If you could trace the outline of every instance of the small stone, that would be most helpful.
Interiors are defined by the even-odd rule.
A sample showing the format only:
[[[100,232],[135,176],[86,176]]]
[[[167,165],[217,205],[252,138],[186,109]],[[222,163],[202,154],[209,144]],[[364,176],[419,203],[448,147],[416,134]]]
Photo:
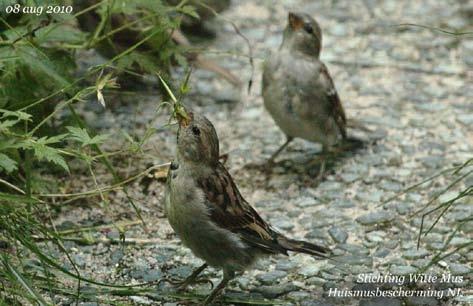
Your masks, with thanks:
[[[306,277],[311,277],[315,276],[319,273],[320,269],[320,266],[315,264],[309,264],[299,269],[299,274],[300,274]]]
[[[371,257],[363,255],[343,255],[345,256],[341,256],[337,257],[337,261],[344,263],[346,266],[355,265],[359,265],[372,266],[373,261]]]
[[[318,277],[314,276],[306,280],[306,282],[310,285],[320,286],[326,283],[327,281],[325,279]]]
[[[430,262],[430,260],[424,259],[419,259],[411,262],[411,265],[419,269],[425,268]]]
[[[395,207],[397,212],[401,215],[405,215],[412,211],[413,207],[414,206],[409,203],[398,203]]]
[[[287,272],[283,271],[276,270],[256,275],[256,279],[263,284],[267,285],[271,285],[272,284],[277,283],[282,279],[287,276]]]
[[[78,267],[83,268],[86,266],[86,260],[84,255],[82,254],[74,254],[73,257],[72,256],[74,262]]]
[[[465,275],[469,274],[471,270],[468,266],[461,264],[452,263],[451,265],[450,263],[449,269],[452,275]]]
[[[432,156],[428,156],[417,159],[426,167],[434,169],[439,168],[444,165],[444,157],[442,156],[438,156],[430,155]]]
[[[438,300],[436,298],[432,297],[407,297],[405,305],[408,306],[439,306],[440,304]]]
[[[158,269],[154,268],[152,269],[147,271],[143,273],[143,280],[146,282],[151,282],[156,281],[162,278],[163,277],[163,273]]]
[[[302,197],[302,198],[295,202],[295,206],[296,205],[300,207],[308,207],[315,206],[320,204],[322,204],[315,199],[310,197]]]
[[[110,255],[111,264],[114,265],[118,263],[124,257],[124,253],[122,249],[120,248],[121,249],[114,250]]]
[[[353,173],[342,173],[340,176],[343,182],[346,183],[351,183],[359,179],[361,177],[357,174]]]
[[[382,231],[371,231],[373,232],[369,232],[366,236],[367,239],[371,242],[377,243],[381,242],[385,240],[384,238],[386,235],[386,233]]]
[[[403,257],[409,260],[411,260],[423,258],[429,255],[429,252],[425,249],[421,248],[423,249],[412,249],[405,252],[404,251]]]
[[[180,265],[169,270],[168,273],[179,278],[185,279],[188,276],[192,273],[192,268],[188,266],[186,266]]]
[[[114,229],[109,232],[108,232],[106,236],[108,236],[106,237],[112,240],[119,240],[120,238],[120,232],[119,234],[118,230]]]
[[[296,301],[300,301],[306,299],[310,297],[310,293],[309,293],[305,291],[294,291],[292,292],[291,292],[286,295],[288,299]]]
[[[294,223],[290,218],[286,217],[280,217],[278,218],[272,218],[270,221],[271,224],[276,228],[286,231],[290,230],[294,228]]]
[[[393,266],[390,268],[390,272],[395,275],[407,275],[416,273],[417,270],[414,267],[410,266]]]
[[[353,244],[343,243],[345,244],[341,244],[337,247],[347,252],[348,254],[353,255],[367,255],[369,254],[369,250],[362,246]]]
[[[374,297],[376,298],[368,299],[364,299],[360,301],[359,306],[401,306],[402,304],[401,300],[392,298],[378,297]]]
[[[461,237],[455,237],[450,241],[449,245],[454,246],[458,246],[466,244],[471,243],[472,240],[470,239],[465,238]]]
[[[153,304],[153,301],[148,298],[139,296],[130,296],[130,299],[135,303],[133,304],[140,305],[149,305]]]
[[[289,271],[294,269],[297,267],[297,263],[294,262],[289,260],[280,260],[276,265],[276,270],[287,271]]]
[[[379,203],[381,200],[383,193],[384,192],[378,191],[372,191],[370,192],[360,193],[356,195],[357,199],[358,199],[363,202],[368,202]]]
[[[344,231],[341,229],[337,227],[333,227],[329,229],[329,233],[333,240],[338,243],[345,243],[348,237],[348,234]]]
[[[272,299],[276,298],[289,292],[290,292],[294,291],[298,289],[294,284],[290,283],[291,284],[281,284],[270,286],[260,286],[254,289],[254,291],[261,293],[265,298]]]
[[[375,257],[381,258],[385,258],[386,256],[390,254],[391,250],[387,248],[383,247],[376,250],[376,252],[372,255]]]
[[[400,189],[401,191],[402,186],[400,183],[392,181],[385,181],[380,184],[380,188],[384,189],[382,190],[398,192]]]
[[[473,114],[462,114],[457,116],[457,120],[461,123],[468,127],[469,127],[473,126]]]
[[[394,219],[394,215],[387,213],[389,212],[382,211],[378,211],[380,212],[372,212],[357,218],[356,221],[362,224],[363,225],[371,225],[380,224],[392,221]]]

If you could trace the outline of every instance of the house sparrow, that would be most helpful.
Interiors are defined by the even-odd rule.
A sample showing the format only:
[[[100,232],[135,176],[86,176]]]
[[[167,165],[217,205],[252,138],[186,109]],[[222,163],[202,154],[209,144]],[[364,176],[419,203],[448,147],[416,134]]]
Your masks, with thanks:
[[[284,30],[283,41],[279,49],[271,55],[264,65],[262,91],[265,106],[275,122],[287,136],[287,140],[270,158],[268,162],[272,163],[276,157],[293,139],[297,137],[313,142],[321,142],[324,151],[346,137],[346,118],[344,110],[331,77],[324,63],[319,58],[322,42],[322,33],[318,24],[310,15],[303,13],[290,13],[288,15],[288,24]]]
[[[299,252],[326,258],[330,252],[327,248],[307,242],[291,239],[278,232],[262,219],[253,207],[243,198],[229,173],[219,161],[219,141],[212,123],[206,118],[196,113],[186,112],[186,116],[178,111],[177,115],[179,126],[177,137],[177,155],[169,170],[165,196],[165,210],[170,224],[185,245],[198,257],[206,262],[182,283],[181,289],[191,283],[209,265],[223,270],[223,279],[205,300],[204,304],[210,304],[236,274],[248,268],[261,256],[273,254],[288,254],[288,251]]]

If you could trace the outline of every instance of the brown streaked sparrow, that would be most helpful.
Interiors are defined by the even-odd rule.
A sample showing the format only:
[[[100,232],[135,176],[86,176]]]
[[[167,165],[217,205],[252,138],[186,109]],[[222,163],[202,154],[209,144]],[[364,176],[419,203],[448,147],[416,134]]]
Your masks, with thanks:
[[[330,253],[329,249],[308,242],[290,239],[275,230],[261,218],[254,208],[243,198],[229,173],[219,161],[219,140],[212,124],[206,117],[188,111],[186,115],[177,112],[179,127],[177,138],[177,155],[169,170],[165,196],[165,210],[170,224],[185,245],[198,257],[206,262],[190,275],[182,284],[181,288],[193,282],[199,274],[209,265],[223,270],[223,280],[207,297],[204,304],[210,304],[227,284],[238,272],[242,272],[248,268],[261,256],[273,254],[287,254],[288,251],[299,252],[326,258]]]
[[[319,59],[322,43],[322,33],[319,25],[312,17],[304,13],[294,13],[290,12],[288,16],[288,23],[283,34],[283,41],[279,49],[270,56],[265,63],[263,74],[262,93],[264,100],[264,105],[276,123],[287,136],[287,141],[269,158],[269,163],[273,162],[276,156],[296,137],[313,142],[321,143],[324,151],[346,137],[346,118],[344,110],[331,77],[324,63]]]

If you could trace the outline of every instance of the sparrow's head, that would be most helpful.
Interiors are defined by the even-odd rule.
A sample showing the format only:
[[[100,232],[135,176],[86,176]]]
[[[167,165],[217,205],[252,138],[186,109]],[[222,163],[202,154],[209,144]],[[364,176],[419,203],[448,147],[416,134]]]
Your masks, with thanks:
[[[299,13],[289,12],[288,17],[288,23],[284,31],[284,34],[282,46],[294,51],[298,51],[311,56],[319,57],[322,44],[322,33],[319,24],[309,15],[305,13]]]
[[[210,121],[205,117],[193,112],[186,112],[186,114],[177,113],[177,117],[179,125],[177,139],[178,157],[184,161],[206,164],[213,164],[218,162],[219,154],[219,141],[214,127]]]

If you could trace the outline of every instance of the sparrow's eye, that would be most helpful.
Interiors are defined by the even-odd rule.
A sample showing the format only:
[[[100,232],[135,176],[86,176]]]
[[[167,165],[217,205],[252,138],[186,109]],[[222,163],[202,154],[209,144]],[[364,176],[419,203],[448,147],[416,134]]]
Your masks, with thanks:
[[[194,126],[193,126],[191,130],[192,130],[192,132],[195,136],[199,136],[200,134],[200,129],[198,127]]]
[[[312,25],[308,23],[305,23],[304,25],[304,29],[307,33],[312,34],[313,34],[314,31]]]

